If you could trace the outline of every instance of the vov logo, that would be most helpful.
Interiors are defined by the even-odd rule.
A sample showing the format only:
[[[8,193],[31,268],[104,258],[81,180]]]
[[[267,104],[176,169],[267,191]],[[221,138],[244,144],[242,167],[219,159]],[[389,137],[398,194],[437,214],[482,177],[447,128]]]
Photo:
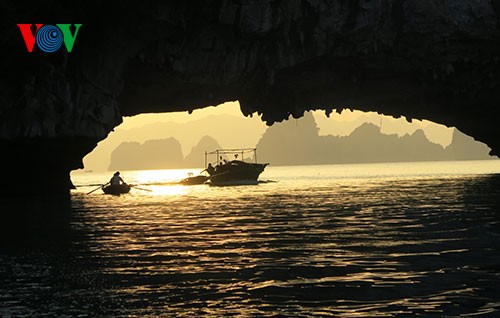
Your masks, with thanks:
[[[67,52],[72,52],[73,47],[79,30],[82,24],[74,24],[75,28],[74,34],[72,34],[70,28],[71,24],[59,24],[53,25],[35,24],[36,28],[35,34],[33,33],[31,28],[33,24],[17,24],[20,30],[28,51],[30,54],[33,50],[36,42],[38,48],[44,52],[50,53],[59,50],[64,42]]]

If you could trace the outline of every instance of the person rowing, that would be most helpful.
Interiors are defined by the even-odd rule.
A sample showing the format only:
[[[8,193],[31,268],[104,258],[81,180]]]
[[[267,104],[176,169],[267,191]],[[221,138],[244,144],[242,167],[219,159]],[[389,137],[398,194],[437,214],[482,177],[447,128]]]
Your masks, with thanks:
[[[111,194],[118,195],[123,193],[127,193],[130,191],[131,185],[128,185],[120,176],[120,171],[116,171],[113,176],[108,183],[104,184],[97,188],[87,193],[88,194],[94,193],[97,189],[101,188],[105,194]]]
[[[111,186],[120,186],[122,184],[126,184],[122,178],[121,179],[120,172],[118,171],[116,172],[115,172],[113,176],[110,180],[109,182]]]

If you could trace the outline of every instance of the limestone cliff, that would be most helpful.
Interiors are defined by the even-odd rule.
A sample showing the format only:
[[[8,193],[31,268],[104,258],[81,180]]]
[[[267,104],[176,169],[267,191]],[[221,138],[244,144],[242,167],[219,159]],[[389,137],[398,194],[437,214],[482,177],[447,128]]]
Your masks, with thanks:
[[[110,166],[108,170],[146,170],[177,168],[183,164],[183,155],[180,143],[174,138],[165,138],[145,141],[144,143],[134,142],[125,142],[120,144],[111,154]]]
[[[299,120],[280,123],[268,128],[257,145],[260,160],[264,162],[270,162],[274,165],[341,164],[358,163],[406,162],[429,161],[458,160],[487,160],[497,158],[488,155],[489,148],[485,145],[474,140],[455,129],[451,144],[446,148],[428,140],[423,130],[419,129],[412,133],[400,137],[396,134],[384,134],[380,131],[380,127],[370,123],[365,123],[356,128],[350,135],[346,136],[319,135],[315,120],[310,113],[307,113]]]
[[[289,114],[299,118],[307,109],[341,110],[345,108],[376,111],[389,115],[430,120],[455,127],[490,146],[494,154],[500,154],[500,133],[498,129],[500,92],[498,88],[500,41],[498,17],[500,2],[496,0],[379,0],[322,0],[204,1],[152,2],[74,1],[62,5],[54,0],[27,4],[21,1],[0,3],[2,46],[2,89],[0,93],[0,145],[3,154],[0,164],[12,168],[6,177],[21,186],[28,176],[45,180],[49,183],[44,189],[65,190],[71,185],[67,172],[82,167],[81,159],[121,121],[121,117],[147,112],[190,110],[231,100],[239,100],[244,114],[258,113],[269,124],[287,118]],[[38,50],[28,54],[16,23],[83,23],[72,52],[45,53]]]
[[[192,147],[190,152],[184,159],[183,166],[187,168],[202,168],[206,167],[205,158],[205,151],[213,151],[222,148],[218,142],[213,138],[207,135],[202,137],[198,143],[193,147]]]

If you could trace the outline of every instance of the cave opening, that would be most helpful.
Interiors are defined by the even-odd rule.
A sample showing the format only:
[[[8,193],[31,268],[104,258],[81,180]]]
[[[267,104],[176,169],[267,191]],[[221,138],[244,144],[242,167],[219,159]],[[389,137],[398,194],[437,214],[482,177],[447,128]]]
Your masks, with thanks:
[[[230,315],[265,316],[357,315],[373,316],[484,315],[500,311],[498,281],[499,251],[500,169],[500,112],[500,0],[411,1],[323,0],[233,0],[225,1],[158,1],[150,2],[72,1],[59,6],[51,2],[2,2],[2,89],[0,93],[0,164],[4,178],[0,186],[2,214],[0,218],[0,264],[2,311],[8,316],[162,316],[167,309],[174,316]],[[201,174],[207,166],[202,154],[210,148],[257,147],[258,162],[268,164],[255,185],[218,187],[204,183],[189,187],[176,182],[190,173]],[[48,55],[37,47],[30,53],[16,25],[20,23],[82,23],[72,52],[64,48]],[[118,169],[132,190],[124,195],[108,195],[103,186]]]
[[[267,127],[259,116],[246,117],[242,115],[238,101],[185,112],[142,114],[124,118],[122,124],[118,126],[90,153],[83,160],[85,173],[124,170],[134,170],[202,168],[203,160],[201,149],[208,151],[223,148],[257,147],[263,160],[277,165],[310,164],[368,163],[375,162],[466,160],[485,160],[494,159],[489,154],[490,148],[456,129],[425,120],[409,120],[376,113],[345,109],[339,113],[334,112],[326,116],[325,111],[319,110],[305,112],[303,117],[296,119],[292,117],[282,122]],[[342,152],[340,141],[350,146],[367,150],[351,157],[342,159],[332,154]],[[282,144],[295,144],[295,155],[290,149],[283,149]],[[319,151],[325,144],[332,149],[329,154]],[[403,154],[405,147],[413,148],[412,154]],[[374,143],[380,148],[382,153],[372,147]],[[317,156],[327,156],[323,160]]]

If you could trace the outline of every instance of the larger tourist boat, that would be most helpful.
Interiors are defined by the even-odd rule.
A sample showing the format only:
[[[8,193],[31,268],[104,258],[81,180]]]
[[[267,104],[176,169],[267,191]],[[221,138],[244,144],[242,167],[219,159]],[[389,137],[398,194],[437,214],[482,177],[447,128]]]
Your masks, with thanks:
[[[269,163],[257,163],[257,157],[256,148],[244,148],[240,149],[220,149],[209,152],[205,152],[205,162],[206,170],[209,174],[209,178],[208,182],[212,185],[227,185],[250,184],[257,184],[260,175]],[[232,157],[235,159],[229,161],[225,158]],[[250,162],[251,160],[255,162]]]

